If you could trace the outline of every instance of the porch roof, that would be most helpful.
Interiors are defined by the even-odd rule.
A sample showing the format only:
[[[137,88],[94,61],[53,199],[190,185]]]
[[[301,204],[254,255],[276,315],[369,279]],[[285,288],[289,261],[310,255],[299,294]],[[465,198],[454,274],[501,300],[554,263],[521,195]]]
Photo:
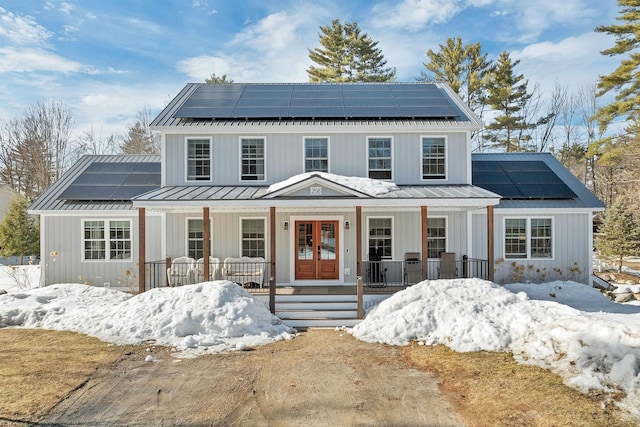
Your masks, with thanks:
[[[265,207],[269,206],[300,207],[354,206],[354,204],[365,206],[419,206],[425,204],[434,206],[471,207],[494,205],[499,204],[500,196],[487,190],[471,185],[426,185],[424,186],[397,186],[397,188],[382,194],[372,195],[361,193],[357,195],[331,196],[299,196],[283,194],[277,197],[270,197],[269,186],[167,186],[148,192],[133,199],[134,207],[180,207],[215,206],[216,201],[227,207]]]

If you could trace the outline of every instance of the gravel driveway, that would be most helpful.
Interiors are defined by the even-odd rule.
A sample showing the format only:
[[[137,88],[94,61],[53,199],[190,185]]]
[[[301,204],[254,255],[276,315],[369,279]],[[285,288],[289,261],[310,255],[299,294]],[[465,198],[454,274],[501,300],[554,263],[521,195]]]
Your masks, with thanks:
[[[109,425],[222,425],[255,426],[358,426],[362,425],[425,426],[461,426],[452,407],[440,394],[437,380],[432,374],[406,366],[398,357],[398,349],[390,346],[364,343],[341,331],[312,329],[292,340],[259,347],[251,350],[186,359],[173,358],[168,349],[154,348],[154,362],[145,362],[146,351],[142,347],[113,365],[99,370],[87,382],[54,408],[41,422],[47,424],[104,426]]]

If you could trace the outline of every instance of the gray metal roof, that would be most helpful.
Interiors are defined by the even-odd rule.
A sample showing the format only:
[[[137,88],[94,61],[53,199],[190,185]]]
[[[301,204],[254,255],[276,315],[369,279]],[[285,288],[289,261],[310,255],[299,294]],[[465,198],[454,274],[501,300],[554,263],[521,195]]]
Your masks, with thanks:
[[[577,197],[563,200],[545,200],[534,198],[527,200],[501,200],[499,205],[495,208],[521,209],[534,208],[562,209],[565,208],[571,208],[604,209],[605,205],[582,183],[550,153],[472,153],[472,166],[478,162],[487,161],[496,161],[502,163],[506,162],[539,161],[543,161],[569,188]]]
[[[160,155],[86,155],[81,158],[55,183],[36,200],[30,205],[29,210],[34,212],[45,211],[99,210],[108,210],[112,211],[121,210],[133,210],[132,201],[72,201],[64,200],[60,197],[65,190],[93,163],[126,163],[130,162],[145,163],[160,163]]]
[[[385,126],[390,125],[397,126],[401,125],[410,126],[467,127],[479,129],[481,125],[480,121],[474,114],[446,85],[440,84],[435,85],[460,114],[458,120],[449,120],[437,117],[429,118],[420,118],[409,114],[405,117],[375,117],[355,117],[347,119],[321,117],[309,118],[284,117],[274,118],[255,117],[249,118],[230,118],[219,119],[200,117],[178,117],[182,107],[194,97],[202,96],[195,93],[202,87],[207,87],[205,83],[188,83],[178,94],[150,124],[153,129],[177,127],[202,128],[221,127],[260,127],[264,126],[277,128],[297,126],[343,126],[347,127],[362,126]],[[392,83],[396,86],[409,85],[415,85],[419,83]],[[358,85],[353,83],[344,83],[340,84],[332,84],[333,86],[346,85]],[[287,85],[305,85],[301,83]]]
[[[144,202],[155,202],[159,201],[172,202],[182,202],[205,201],[209,202],[220,201],[252,201],[263,199],[268,193],[269,186],[165,186],[133,198],[140,205],[144,205]],[[399,186],[397,190],[375,196],[367,196],[372,199],[495,199],[500,197],[489,191],[476,186],[468,185],[430,185],[428,186]],[[331,196],[326,198],[318,198],[318,204],[323,204],[322,200],[329,200]],[[268,200],[289,199],[285,195],[274,199]]]

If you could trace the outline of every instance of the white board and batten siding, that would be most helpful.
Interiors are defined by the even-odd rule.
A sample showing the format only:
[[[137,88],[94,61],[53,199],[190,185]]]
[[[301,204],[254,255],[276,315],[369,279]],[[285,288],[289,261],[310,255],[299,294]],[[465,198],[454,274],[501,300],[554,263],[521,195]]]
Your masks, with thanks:
[[[85,215],[79,214],[69,215],[42,215],[41,220],[41,243],[41,264],[46,282],[41,285],[48,285],[62,283],[85,283],[91,285],[138,289],[138,222],[137,211],[129,214],[105,214],[97,216],[95,212]],[[116,260],[83,260],[83,220],[131,220],[131,260],[120,261]],[[161,259],[161,216],[147,214],[146,221],[146,261]]]
[[[366,177],[368,173],[368,148],[367,137],[392,137],[392,180],[399,185],[422,184],[421,166],[422,151],[421,136],[442,136],[446,138],[447,172],[447,180],[438,180],[438,184],[468,184],[470,181],[467,156],[468,146],[465,133],[429,133],[425,132],[405,133],[372,133],[309,134],[303,133],[252,135],[247,133],[227,134],[167,134],[165,142],[165,158],[172,160],[165,162],[166,173],[164,185],[226,185],[230,186],[252,184],[267,185],[279,182],[304,172],[304,138],[328,137],[329,172],[337,175]],[[248,182],[240,180],[240,137],[265,137],[265,180]],[[212,181],[198,181],[192,182],[186,180],[186,142],[188,138],[210,138],[212,142],[211,157]]]
[[[526,212],[495,209],[494,214],[495,258],[496,264],[489,268],[495,268],[494,279],[496,283],[503,284],[515,281],[547,282],[553,280],[573,280],[583,283],[588,283],[591,269],[592,243],[589,237],[591,233],[591,212],[554,213],[542,212],[536,213],[533,209]],[[548,259],[537,258],[517,259],[505,259],[504,223],[505,218],[552,218],[552,258]],[[486,213],[477,212],[472,215],[472,229],[473,257],[486,259],[487,249],[487,220]],[[525,265],[523,276],[513,273],[514,264],[518,266]]]

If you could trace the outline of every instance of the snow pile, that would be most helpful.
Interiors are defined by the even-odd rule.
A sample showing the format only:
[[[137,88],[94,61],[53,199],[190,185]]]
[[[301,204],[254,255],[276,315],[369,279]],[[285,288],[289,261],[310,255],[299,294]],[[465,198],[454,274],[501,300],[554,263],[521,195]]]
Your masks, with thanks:
[[[392,182],[360,177],[350,177],[322,172],[309,172],[293,176],[286,180],[271,185],[267,192],[271,193],[298,183],[308,179],[315,175],[346,187],[372,196],[376,196],[388,193],[399,189],[396,184]]]
[[[636,415],[640,415],[640,316],[640,307],[618,305],[604,298],[598,291],[581,284],[570,282],[557,282],[541,285],[509,285],[517,294],[493,283],[477,279],[425,281],[394,295],[381,303],[359,324],[352,329],[353,335],[365,341],[401,345],[407,344],[411,340],[420,340],[427,344],[443,344],[457,351],[511,351],[516,359],[523,363],[534,364],[551,370],[562,376],[567,384],[583,392],[594,390],[613,391],[618,388],[628,393],[622,405]],[[551,300],[571,301],[574,306],[585,307],[588,311],[579,310]],[[597,312],[599,303],[603,308],[624,307],[611,313]],[[530,292],[532,297],[538,296],[548,301],[531,300],[524,291]]]
[[[149,341],[162,345],[173,346],[180,350],[192,349],[190,353],[223,351],[240,347],[254,346],[292,337],[293,330],[271,314],[265,305],[240,287],[228,281],[217,281],[182,287],[154,289],[136,296],[114,290],[77,284],[61,284],[0,296],[0,327],[14,326],[60,330],[67,330],[94,336],[104,341],[119,344],[138,344]]]

